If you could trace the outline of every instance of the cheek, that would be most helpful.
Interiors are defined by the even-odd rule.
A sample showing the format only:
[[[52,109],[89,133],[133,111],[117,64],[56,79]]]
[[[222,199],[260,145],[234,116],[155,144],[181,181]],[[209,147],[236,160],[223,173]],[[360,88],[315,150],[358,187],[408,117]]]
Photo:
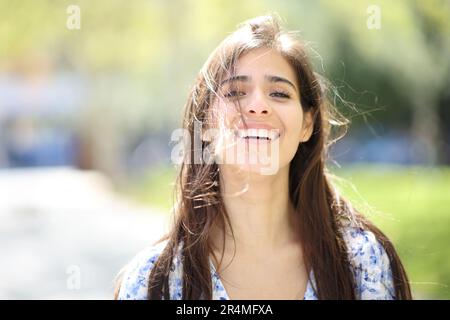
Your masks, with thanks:
[[[227,105],[221,102],[216,102],[211,107],[209,111],[209,114],[208,118],[213,128],[219,128],[221,127],[229,121],[228,119],[230,118],[229,109]]]
[[[240,113],[237,106],[232,103],[221,102],[216,105],[214,109],[214,113],[211,119],[216,123],[217,123],[219,127],[223,126],[226,128],[232,128],[235,123],[240,119]]]
[[[301,126],[303,121],[302,112],[296,111],[290,112],[288,116],[283,119],[285,134],[282,142],[280,146],[280,158],[281,166],[285,165],[291,162],[297,151],[299,147],[302,128]]]
[[[303,114],[300,106],[294,106],[281,113],[280,118],[282,119],[287,140],[295,142],[300,140],[303,118]]]

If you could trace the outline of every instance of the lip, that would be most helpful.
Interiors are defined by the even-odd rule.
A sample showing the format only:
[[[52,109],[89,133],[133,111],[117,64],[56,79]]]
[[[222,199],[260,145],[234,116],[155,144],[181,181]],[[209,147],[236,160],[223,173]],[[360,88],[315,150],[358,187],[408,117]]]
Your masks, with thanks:
[[[247,126],[239,125],[237,129],[239,130],[246,129],[263,129],[272,130],[276,130],[278,129],[270,125],[261,123],[247,123]]]

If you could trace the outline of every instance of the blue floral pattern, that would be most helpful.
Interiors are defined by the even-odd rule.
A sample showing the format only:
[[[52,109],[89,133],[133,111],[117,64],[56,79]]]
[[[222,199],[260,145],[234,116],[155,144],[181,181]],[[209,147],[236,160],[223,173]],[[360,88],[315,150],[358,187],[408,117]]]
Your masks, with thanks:
[[[355,290],[357,299],[366,300],[388,300],[395,299],[395,293],[389,259],[384,248],[372,232],[355,228],[344,228],[344,236],[348,249],[352,272],[355,278]],[[130,263],[125,266],[119,293],[118,299],[144,300],[148,299],[148,282],[151,269],[167,243],[165,241],[144,249],[132,259]],[[169,276],[170,300],[180,300],[182,296],[182,263],[178,253],[174,258],[172,268]],[[213,290],[212,295],[213,300],[230,300],[211,260],[210,264]],[[318,300],[313,289],[315,285],[314,273],[311,271],[305,294],[303,300]],[[179,253],[181,248],[177,248]]]

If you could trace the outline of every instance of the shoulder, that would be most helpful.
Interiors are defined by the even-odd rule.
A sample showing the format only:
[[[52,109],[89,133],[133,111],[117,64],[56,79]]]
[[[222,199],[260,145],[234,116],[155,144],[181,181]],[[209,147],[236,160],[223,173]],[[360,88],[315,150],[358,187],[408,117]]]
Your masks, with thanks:
[[[167,239],[165,241],[146,247],[133,257],[129,263],[120,271],[121,282],[117,300],[148,300],[148,283],[150,272],[159,256],[167,245]]]
[[[382,244],[377,239],[374,233],[368,230],[355,227],[346,226],[343,230],[343,236],[347,246],[349,258],[351,265],[352,271],[355,277],[356,292],[358,299],[383,300],[395,299],[395,292],[389,258]]]

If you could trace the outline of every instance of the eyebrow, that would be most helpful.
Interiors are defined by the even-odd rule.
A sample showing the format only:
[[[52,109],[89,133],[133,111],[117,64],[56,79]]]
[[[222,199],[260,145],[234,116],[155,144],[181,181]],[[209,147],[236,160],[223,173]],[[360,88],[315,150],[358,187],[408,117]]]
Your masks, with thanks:
[[[267,75],[266,74],[265,79],[268,81],[274,83],[278,82],[282,82],[287,84],[291,86],[293,89],[297,90],[296,86],[290,81],[287,79],[279,76]],[[226,83],[229,82],[249,82],[251,81],[251,77],[244,75],[241,75],[237,76],[233,76],[221,82],[221,86]]]

